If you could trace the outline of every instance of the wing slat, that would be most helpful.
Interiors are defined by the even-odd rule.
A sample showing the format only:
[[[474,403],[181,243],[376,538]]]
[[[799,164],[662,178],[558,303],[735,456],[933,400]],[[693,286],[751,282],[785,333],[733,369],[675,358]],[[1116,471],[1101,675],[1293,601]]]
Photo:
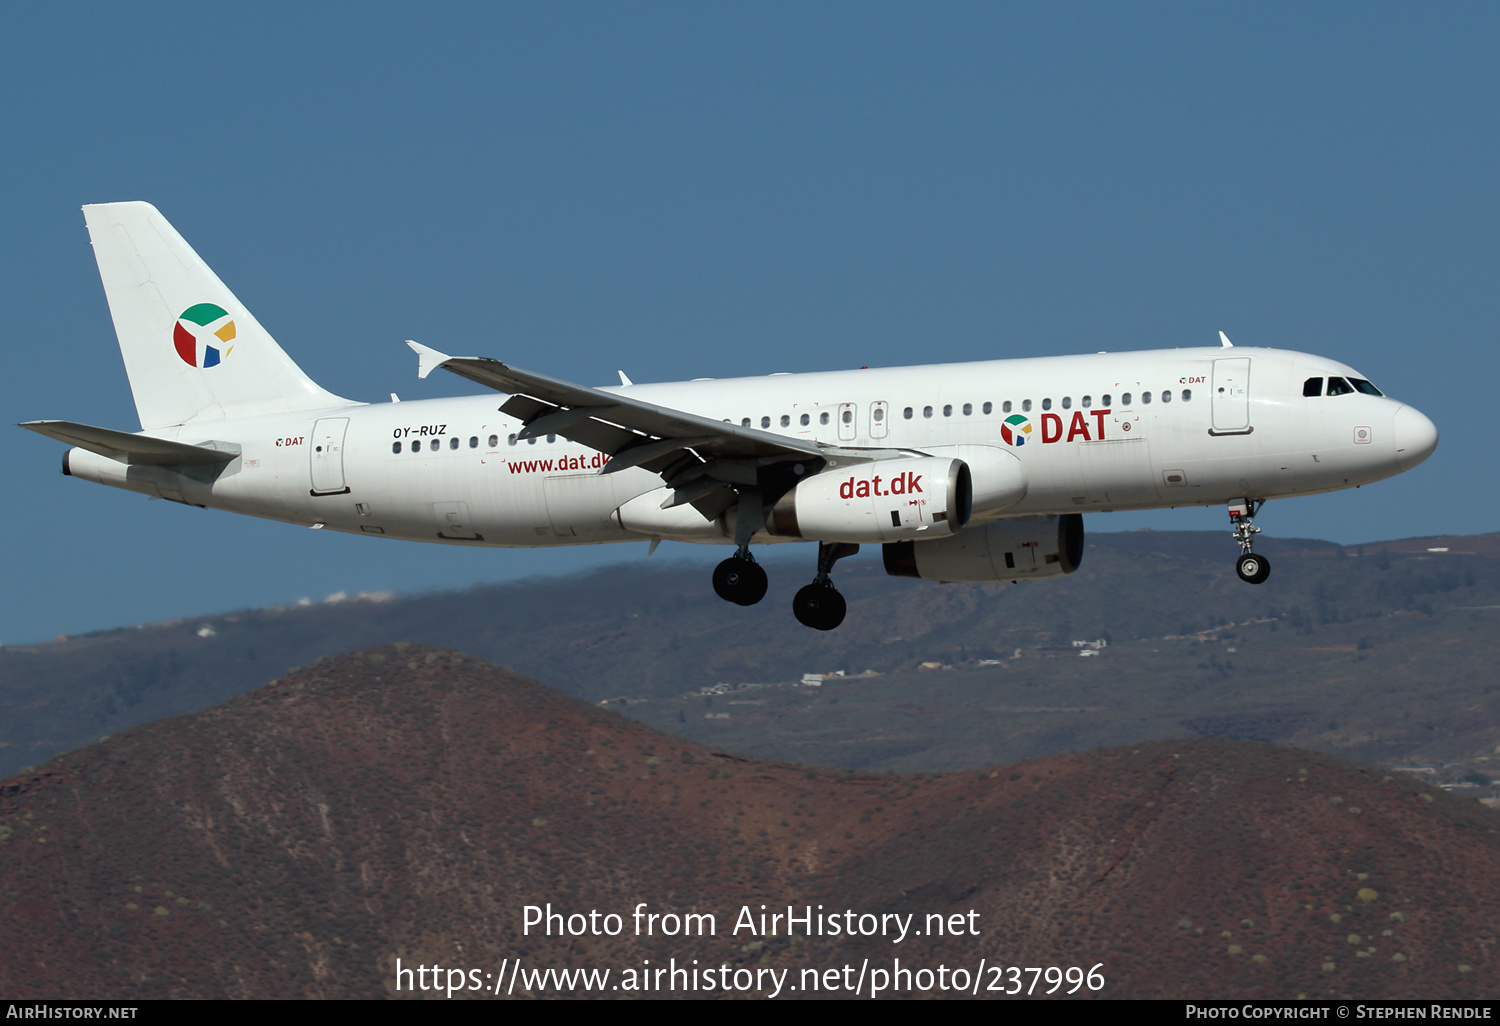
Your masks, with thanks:
[[[566,410],[589,408],[598,411],[572,424],[559,423],[555,433],[612,455],[637,445],[678,438],[696,443],[691,447],[704,456],[730,460],[821,457],[823,451],[815,442],[791,438],[649,403],[629,396],[566,382],[549,376],[517,369],[492,358],[453,358],[412,342],[407,342],[420,356],[422,377],[438,366],[467,379],[511,396],[500,409],[526,422]],[[640,465],[652,470],[672,464],[676,449]]]

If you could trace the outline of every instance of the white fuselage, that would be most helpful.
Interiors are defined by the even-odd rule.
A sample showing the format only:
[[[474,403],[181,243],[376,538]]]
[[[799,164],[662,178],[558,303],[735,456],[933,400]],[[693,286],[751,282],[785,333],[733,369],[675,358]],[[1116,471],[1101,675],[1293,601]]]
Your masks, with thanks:
[[[1302,383],[1315,376],[1355,378],[1358,372],[1330,360],[1289,351],[1236,347],[1068,356],[624,386],[608,389],[674,409],[849,449],[940,451],[947,446],[983,445],[1011,451],[1024,467],[1027,493],[1003,517],[1228,503],[1237,498],[1268,499],[1358,486],[1396,474],[1424,459],[1437,439],[1426,417],[1385,396],[1357,393],[1307,398]],[[78,448],[68,452],[69,472],[82,478],[187,503],[353,533],[466,545],[539,546],[641,540],[613,515],[624,502],[663,487],[658,475],[639,468],[601,476],[606,456],[558,436],[516,441],[521,424],[499,411],[505,396],[482,396],[337,407],[325,411],[194,422],[154,435],[188,443],[239,446],[240,458],[222,467],[188,470],[126,465]],[[734,543],[733,530],[684,536],[684,540]]]

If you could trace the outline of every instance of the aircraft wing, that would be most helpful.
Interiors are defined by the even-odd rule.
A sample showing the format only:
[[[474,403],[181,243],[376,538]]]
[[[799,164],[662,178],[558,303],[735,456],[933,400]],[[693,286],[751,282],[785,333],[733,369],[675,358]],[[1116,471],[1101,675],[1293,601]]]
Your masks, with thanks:
[[[522,438],[555,433],[613,456],[604,473],[637,465],[662,474],[690,449],[706,460],[764,463],[822,458],[824,450],[815,443],[725,422],[519,369],[490,358],[455,358],[408,340],[408,344],[419,356],[419,376],[424,378],[438,367],[511,396],[500,409],[523,422]]]
[[[17,425],[69,444],[126,464],[167,466],[210,465],[232,461],[238,453],[65,421],[33,421]]]

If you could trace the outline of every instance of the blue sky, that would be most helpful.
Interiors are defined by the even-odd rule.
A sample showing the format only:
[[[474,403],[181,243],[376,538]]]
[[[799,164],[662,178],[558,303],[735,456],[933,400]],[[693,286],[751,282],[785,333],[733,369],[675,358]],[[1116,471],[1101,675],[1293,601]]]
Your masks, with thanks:
[[[1361,491],[1271,504],[1259,521],[1270,534],[1351,541],[1496,530],[1491,378],[1496,370],[1498,7],[1478,4],[487,4],[459,5],[12,5],[0,32],[0,308],[5,312],[0,404],[8,422],[57,417],[134,430],[137,423],[78,206],[137,198],[154,202],[316,380],[352,399],[419,398],[474,390],[453,376],[418,383],[405,337],[583,382],[608,383],[622,367],[635,381],[1208,344],[1222,328],[1238,343],[1308,350],[1345,361],[1434,418],[1444,440],[1416,471]],[[458,586],[644,557],[645,546],[478,552],[350,538],[157,502],[59,476],[60,445],[15,428],[0,452],[7,559],[0,642],[353,591]],[[1218,509],[1090,517],[1089,530],[1223,528]]]

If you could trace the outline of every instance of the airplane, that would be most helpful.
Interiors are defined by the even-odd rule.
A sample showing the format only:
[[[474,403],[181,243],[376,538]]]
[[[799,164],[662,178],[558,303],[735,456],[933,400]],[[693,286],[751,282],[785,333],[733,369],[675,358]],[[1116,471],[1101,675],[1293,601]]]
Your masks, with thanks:
[[[311,380],[152,205],[127,201],[82,207],[141,424],[134,433],[64,421],[34,421],[19,425],[68,444],[62,473],[167,500],[355,534],[474,547],[531,547],[667,540],[735,546],[712,574],[718,596],[747,607],[767,594],[767,574],[751,553],[755,544],[817,542],[816,576],[793,599],[796,620],[821,631],[842,623],[847,605],[831,579],[835,561],[878,543],[887,574],[948,582],[1030,581],[1072,573],[1084,554],[1083,512],[1225,505],[1243,581],[1263,583],[1271,564],[1253,549],[1256,515],[1266,500],[1362,486],[1413,468],[1435,451],[1439,433],[1422,412],[1388,397],[1350,366],[1307,353],[1233,345],[1221,331],[1218,346],[640,384],[585,387],[485,357],[453,357],[410,340],[422,379],[440,368],[495,391],[490,395],[372,404],[340,398]]]

